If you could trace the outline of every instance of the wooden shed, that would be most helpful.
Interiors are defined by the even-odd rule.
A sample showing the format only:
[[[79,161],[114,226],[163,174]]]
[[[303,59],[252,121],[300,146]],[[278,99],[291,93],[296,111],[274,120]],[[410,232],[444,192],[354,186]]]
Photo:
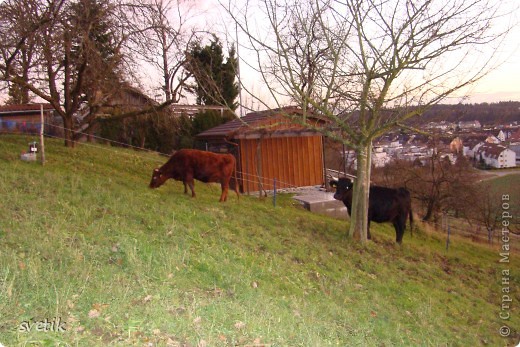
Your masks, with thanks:
[[[200,148],[215,152],[229,152],[236,155],[241,191],[245,193],[273,189],[276,179],[276,188],[289,188],[305,186],[320,185],[324,183],[323,139],[321,134],[294,123],[282,114],[301,114],[301,110],[293,107],[286,108],[270,110],[250,113],[244,116],[203,132],[196,136]],[[321,119],[309,117],[308,122],[321,123]]]

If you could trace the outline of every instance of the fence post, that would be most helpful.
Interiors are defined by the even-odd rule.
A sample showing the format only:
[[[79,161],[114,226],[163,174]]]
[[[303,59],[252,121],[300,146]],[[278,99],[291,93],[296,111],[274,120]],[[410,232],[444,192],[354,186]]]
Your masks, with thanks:
[[[41,161],[42,167],[45,163],[45,153],[44,134],[44,119],[43,104],[41,104],[40,107],[40,120],[41,124],[40,129],[41,157]]]
[[[277,193],[276,182],[276,178],[274,178],[273,183],[273,206],[276,207],[276,197]]]

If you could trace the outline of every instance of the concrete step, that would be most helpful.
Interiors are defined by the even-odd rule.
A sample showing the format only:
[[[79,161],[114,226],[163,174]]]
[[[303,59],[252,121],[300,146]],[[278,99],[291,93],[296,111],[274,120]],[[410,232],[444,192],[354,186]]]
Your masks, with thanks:
[[[303,207],[312,212],[329,216],[336,218],[343,219],[349,219],[348,212],[346,208],[342,202],[334,199],[332,193],[317,191],[316,193],[312,193],[304,195],[294,196],[294,199],[300,202],[303,206]]]

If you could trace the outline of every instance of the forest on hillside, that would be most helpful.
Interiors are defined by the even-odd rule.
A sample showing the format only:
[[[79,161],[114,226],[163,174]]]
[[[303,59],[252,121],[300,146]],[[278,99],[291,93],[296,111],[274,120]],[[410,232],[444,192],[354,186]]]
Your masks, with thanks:
[[[454,105],[442,104],[434,105],[421,116],[413,119],[412,124],[416,125],[431,122],[447,121],[452,122],[477,120],[483,125],[508,124],[520,120],[520,102],[516,101],[506,101],[508,102],[468,104],[458,104]]]

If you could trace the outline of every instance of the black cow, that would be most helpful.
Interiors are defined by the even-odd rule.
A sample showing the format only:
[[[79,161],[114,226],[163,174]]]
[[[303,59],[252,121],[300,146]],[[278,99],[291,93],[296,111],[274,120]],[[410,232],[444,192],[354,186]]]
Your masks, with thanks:
[[[377,223],[390,222],[394,225],[396,232],[396,242],[401,244],[406,224],[406,220],[409,214],[410,223],[410,227],[413,231],[413,219],[410,194],[408,190],[404,188],[399,188],[395,189],[377,186],[370,186],[369,198],[368,221],[368,239],[371,239],[370,230],[370,222],[373,221]],[[336,188],[335,199],[343,201],[350,216],[352,206],[353,184],[351,180],[347,178],[341,178],[337,180],[330,181],[330,186]]]

